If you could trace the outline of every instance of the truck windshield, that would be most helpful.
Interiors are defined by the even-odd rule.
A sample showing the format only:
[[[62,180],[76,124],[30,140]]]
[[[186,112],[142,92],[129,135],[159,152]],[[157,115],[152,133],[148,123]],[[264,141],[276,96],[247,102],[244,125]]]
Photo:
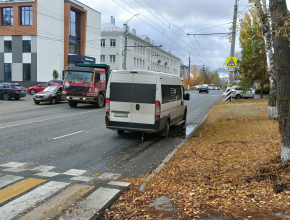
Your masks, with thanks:
[[[66,71],[65,79],[63,80],[68,81],[85,82],[93,82],[93,72],[86,72],[70,71]]]

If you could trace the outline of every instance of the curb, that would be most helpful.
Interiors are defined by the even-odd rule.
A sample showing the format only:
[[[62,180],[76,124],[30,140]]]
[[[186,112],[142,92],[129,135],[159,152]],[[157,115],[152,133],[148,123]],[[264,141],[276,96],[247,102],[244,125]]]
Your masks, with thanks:
[[[188,140],[197,130],[202,124],[211,112],[216,106],[216,105],[220,103],[218,103],[214,105],[210,110],[203,118],[200,122],[195,128],[180,144],[169,154],[167,156],[162,162],[146,179],[141,185],[139,189],[139,190],[144,191],[145,189],[146,184],[157,174],[160,172],[165,165],[175,154],[179,148],[181,148]]]

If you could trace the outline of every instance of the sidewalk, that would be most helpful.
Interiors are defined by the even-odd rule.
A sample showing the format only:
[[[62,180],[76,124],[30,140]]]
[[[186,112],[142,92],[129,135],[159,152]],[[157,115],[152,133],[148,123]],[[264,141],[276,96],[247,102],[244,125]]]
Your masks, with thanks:
[[[209,115],[205,121],[187,142],[180,148],[172,159],[167,163],[163,169],[148,182],[144,191],[139,190],[140,186],[148,175],[135,179],[125,179],[133,183],[129,190],[121,196],[105,215],[106,219],[219,219],[286,219],[290,218],[290,191],[285,190],[276,194],[273,189],[275,183],[285,187],[290,181],[290,166],[280,164],[280,150],[281,146],[279,130],[277,121],[268,120],[267,106],[267,99],[252,99],[219,103]]]

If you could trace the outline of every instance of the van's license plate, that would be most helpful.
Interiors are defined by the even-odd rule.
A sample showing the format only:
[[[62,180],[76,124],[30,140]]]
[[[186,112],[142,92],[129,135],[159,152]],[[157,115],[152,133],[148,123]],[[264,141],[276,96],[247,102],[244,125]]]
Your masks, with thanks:
[[[127,118],[128,117],[128,113],[114,113],[114,117],[126,117]]]

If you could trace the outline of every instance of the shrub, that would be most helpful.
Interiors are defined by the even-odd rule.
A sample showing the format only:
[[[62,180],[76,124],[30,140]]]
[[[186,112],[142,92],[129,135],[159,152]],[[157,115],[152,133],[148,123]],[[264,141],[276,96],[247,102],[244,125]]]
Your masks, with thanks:
[[[263,92],[263,94],[269,94],[270,90],[270,87],[264,87]],[[256,94],[260,94],[261,93],[261,89],[256,89],[255,92]]]

